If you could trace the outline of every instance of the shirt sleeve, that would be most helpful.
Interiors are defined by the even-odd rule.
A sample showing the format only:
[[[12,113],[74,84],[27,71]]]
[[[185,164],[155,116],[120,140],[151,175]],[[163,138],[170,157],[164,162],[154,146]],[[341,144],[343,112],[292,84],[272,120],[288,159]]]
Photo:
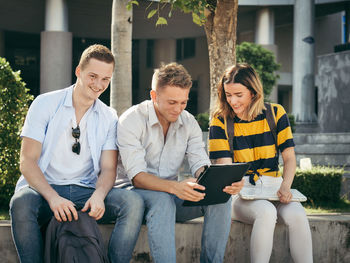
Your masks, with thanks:
[[[211,159],[215,159],[231,157],[229,144],[227,136],[225,129],[225,124],[223,118],[214,117],[211,122],[210,124],[209,133],[209,142],[208,146],[209,150],[209,158]]]
[[[194,173],[200,168],[207,165],[210,165],[210,161],[204,147],[202,132],[197,122],[194,118],[195,117],[191,116],[189,125],[190,131],[189,137],[188,139],[186,153],[189,164],[191,171],[192,174],[196,174]]]
[[[28,111],[22,131],[20,137],[27,137],[35,140],[41,143],[43,143],[46,133],[48,125],[50,118],[50,114],[49,105],[46,105],[46,101],[43,96],[38,96],[32,103]]]
[[[283,107],[284,106],[278,105],[280,104],[276,104],[273,106],[277,108],[276,116],[277,124],[277,144],[280,151],[283,152],[283,150],[289,147],[294,147],[295,145],[293,139],[292,131],[290,125],[288,116]]]
[[[117,143],[117,127],[118,119],[117,115],[115,111],[113,111],[112,120],[109,127],[106,140],[102,147],[102,150],[118,150]]]
[[[145,157],[146,152],[141,142],[141,138],[143,130],[143,126],[146,125],[136,113],[132,112],[125,112],[120,118],[117,127],[117,143],[121,157],[124,168],[129,179],[132,180],[138,173],[143,172],[147,172],[147,165]]]

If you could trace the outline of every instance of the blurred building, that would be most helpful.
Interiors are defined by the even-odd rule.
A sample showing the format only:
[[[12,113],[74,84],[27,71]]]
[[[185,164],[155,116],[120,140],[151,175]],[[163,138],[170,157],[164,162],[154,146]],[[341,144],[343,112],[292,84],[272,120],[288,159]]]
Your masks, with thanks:
[[[317,97],[318,93],[316,77],[318,70],[317,57],[348,47],[349,35],[348,31],[350,7],[349,1],[329,0],[240,0],[238,14],[237,43],[245,41],[258,43],[274,52],[281,67],[277,86],[271,95],[270,100],[283,104],[287,111],[295,113],[301,122],[312,122],[318,112]],[[110,46],[112,0],[21,0],[0,0],[0,55],[8,59],[14,69],[22,71],[22,76],[32,94],[36,95],[50,90],[63,88],[75,81],[74,70],[82,51],[90,44],[99,43]],[[163,62],[177,61],[185,66],[193,77],[194,83],[190,96],[188,110],[194,114],[207,111],[209,107],[209,64],[206,39],[204,29],[194,24],[191,15],[175,12],[168,21],[168,26],[156,27],[154,19],[148,20],[146,9],[150,2],[140,0],[140,6],[133,9],[133,40],[132,44],[133,104],[149,98],[150,83],[153,69]],[[109,92],[104,93],[102,99],[109,104]],[[57,63],[52,65],[53,59]]]

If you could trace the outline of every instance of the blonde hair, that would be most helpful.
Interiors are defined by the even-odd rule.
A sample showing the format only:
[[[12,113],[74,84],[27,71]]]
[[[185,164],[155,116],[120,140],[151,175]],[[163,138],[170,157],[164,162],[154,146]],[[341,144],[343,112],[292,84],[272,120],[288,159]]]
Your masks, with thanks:
[[[191,77],[185,68],[181,65],[174,62],[169,64],[163,65],[160,68],[156,69],[153,75],[152,80],[152,90],[158,91],[161,90],[167,86],[174,86],[179,87],[184,89],[188,89],[192,87],[192,82]]]
[[[102,45],[98,44],[94,44],[85,49],[82,54],[79,63],[80,69],[84,69],[90,60],[90,59],[94,58],[95,59],[109,64],[113,63],[113,66],[115,66],[115,60],[113,55],[111,51],[106,47]]]
[[[250,65],[243,63],[239,63],[226,69],[221,78],[217,86],[217,95],[218,95],[213,117],[220,117],[225,118],[229,116],[234,119],[235,115],[233,110],[227,101],[227,100],[224,88],[224,84],[232,84],[237,83],[241,84],[247,88],[253,95],[252,101],[248,109],[247,113],[247,117],[248,121],[255,119],[260,113],[261,115],[263,109],[266,109],[264,105],[264,99],[263,88],[260,80],[258,75],[254,69]]]

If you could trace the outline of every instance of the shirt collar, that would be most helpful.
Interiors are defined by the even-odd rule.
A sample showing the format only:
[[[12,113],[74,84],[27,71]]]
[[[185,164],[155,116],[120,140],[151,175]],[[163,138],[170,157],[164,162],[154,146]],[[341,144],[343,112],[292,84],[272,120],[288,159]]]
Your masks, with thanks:
[[[160,124],[160,123],[156,114],[153,102],[150,100],[148,104],[148,111],[149,113],[148,120],[151,126],[152,126],[158,123]],[[173,127],[176,129],[183,125],[182,114],[183,113],[181,113],[178,119],[173,123]]]
[[[67,88],[67,94],[64,101],[64,105],[67,107],[73,107],[72,97],[75,84],[74,84]],[[97,112],[99,112],[98,111],[100,107],[100,103],[101,103],[99,99],[96,99],[93,104],[91,110]]]
[[[73,107],[72,98],[73,91],[74,87],[74,85],[71,85],[71,86],[67,88],[67,91],[66,96],[64,102],[64,106],[69,107]]]
[[[149,113],[148,120],[151,126],[156,125],[154,124],[159,123],[159,121],[155,111],[154,105],[151,99],[148,104],[148,111]]]

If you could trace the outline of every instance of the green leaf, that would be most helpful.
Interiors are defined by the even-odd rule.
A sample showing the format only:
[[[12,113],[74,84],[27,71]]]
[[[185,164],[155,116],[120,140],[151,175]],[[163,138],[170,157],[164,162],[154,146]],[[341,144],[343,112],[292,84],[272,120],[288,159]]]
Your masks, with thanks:
[[[147,18],[149,19],[153,17],[157,12],[157,9],[152,9],[154,10],[151,10],[148,14]]]
[[[156,23],[156,26],[161,25],[167,25],[167,20],[163,17],[159,17]]]
[[[138,6],[139,6],[139,5],[138,1],[134,0],[130,1],[129,2],[129,3],[134,4]]]
[[[139,6],[139,5],[138,1],[134,0],[130,1],[129,1],[126,6],[127,10],[129,10],[129,12],[132,8],[132,6],[133,4]]]
[[[202,25],[202,22],[200,18],[196,13],[192,13],[193,22],[198,25]]]

